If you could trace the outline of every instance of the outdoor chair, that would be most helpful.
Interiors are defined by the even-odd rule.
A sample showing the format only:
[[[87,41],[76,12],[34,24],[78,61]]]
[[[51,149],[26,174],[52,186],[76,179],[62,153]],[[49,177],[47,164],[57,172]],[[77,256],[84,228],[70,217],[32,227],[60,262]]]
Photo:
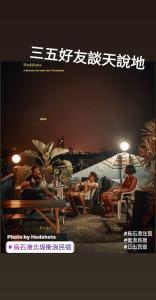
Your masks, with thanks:
[[[122,203],[125,203],[126,205],[127,200],[130,199],[133,201],[134,201],[135,197],[135,193],[136,187],[133,191],[129,192],[121,193],[120,199],[117,201],[117,219],[120,220],[121,218],[121,211]]]
[[[85,198],[85,203],[87,211],[93,210],[92,209],[93,207],[95,202],[99,201],[99,189],[93,189],[89,191],[89,194],[87,191]],[[81,208],[82,206],[79,199],[77,198],[79,197],[73,196],[71,197],[69,197],[68,200],[70,205],[68,209],[69,210],[70,208],[70,212],[73,216],[77,216],[78,214],[78,207]]]

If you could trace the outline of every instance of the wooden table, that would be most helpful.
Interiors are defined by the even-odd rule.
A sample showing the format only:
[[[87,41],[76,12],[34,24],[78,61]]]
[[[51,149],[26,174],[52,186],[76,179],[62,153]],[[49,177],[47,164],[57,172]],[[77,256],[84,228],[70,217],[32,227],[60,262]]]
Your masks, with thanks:
[[[64,194],[64,189],[65,191],[68,187],[64,185],[61,185],[57,187],[55,187],[51,184],[49,184],[45,187],[52,192],[55,191],[58,197],[63,200]]]
[[[56,200],[54,199],[50,200],[44,199],[46,200],[3,200],[2,203],[2,209],[23,209],[21,208],[29,209],[31,208],[36,210],[41,217],[49,224],[52,230],[55,230],[56,233],[60,233],[59,213],[59,208],[64,208],[66,204],[66,202],[62,200]],[[56,222],[54,225],[51,221],[44,213],[44,212],[40,210],[44,208],[54,208],[55,210],[55,216]]]

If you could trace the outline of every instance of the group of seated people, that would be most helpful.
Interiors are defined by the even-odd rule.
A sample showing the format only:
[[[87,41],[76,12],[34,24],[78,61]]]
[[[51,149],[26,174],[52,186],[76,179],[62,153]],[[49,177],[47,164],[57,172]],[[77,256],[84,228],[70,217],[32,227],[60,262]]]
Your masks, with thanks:
[[[108,217],[112,216],[113,206],[113,201],[115,200],[119,200],[121,193],[128,193],[132,191],[136,188],[137,180],[137,178],[133,175],[137,172],[136,171],[135,167],[132,165],[127,165],[125,169],[125,179],[123,183],[122,184],[118,184],[110,188],[106,191],[100,193],[100,200],[102,204],[103,202],[105,212],[105,216],[109,216]],[[94,190],[99,189],[99,185],[97,181],[97,175],[95,172],[91,172],[87,180],[83,182],[79,183],[69,191],[69,196],[73,198],[74,197],[78,197],[82,205],[83,209],[83,214],[86,216],[87,212],[85,204],[85,200],[90,197],[91,197],[91,192]]]
[[[119,184],[114,186],[106,191],[100,193],[100,197],[101,203],[103,203],[105,211],[105,216],[111,216],[113,208],[113,201],[119,199],[121,193],[127,193],[132,191],[136,188],[137,180],[134,175],[136,172],[134,165],[128,165],[125,169],[125,179],[123,184]],[[86,180],[81,182],[77,184],[73,187],[69,188],[67,195],[70,201],[71,198],[74,199],[78,198],[80,201],[83,209],[82,212],[85,216],[87,213],[85,202],[86,199],[90,199],[93,191],[99,189],[99,186],[97,174],[95,172],[91,172],[89,176]],[[53,198],[54,195],[46,188],[46,182],[44,177],[41,173],[40,168],[36,165],[31,168],[32,172],[30,176],[26,178],[25,182],[22,182],[21,187],[23,190],[23,198],[28,196],[24,194],[28,192],[28,189],[41,187],[41,199],[46,198],[44,197]]]

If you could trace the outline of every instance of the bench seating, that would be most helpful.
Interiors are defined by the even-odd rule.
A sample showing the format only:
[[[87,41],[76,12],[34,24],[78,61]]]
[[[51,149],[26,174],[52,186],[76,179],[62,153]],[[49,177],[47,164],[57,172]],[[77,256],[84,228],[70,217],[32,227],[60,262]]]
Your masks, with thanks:
[[[63,200],[57,199],[59,200],[53,199],[48,199],[43,200],[3,200],[2,203],[3,214],[2,215],[2,221],[16,219],[34,219],[38,217],[39,216],[28,215],[24,212],[20,213],[17,213],[17,209],[21,210],[22,209],[32,209],[36,210],[42,220],[44,219],[56,233],[60,233],[59,213],[59,209],[63,209],[66,205],[66,202]],[[45,214],[44,208],[49,209],[54,209],[55,211],[55,224],[52,223],[52,214]],[[5,213],[5,208],[7,211],[6,215]],[[16,210],[15,211],[15,212],[12,211]],[[10,211],[9,213],[7,212]]]

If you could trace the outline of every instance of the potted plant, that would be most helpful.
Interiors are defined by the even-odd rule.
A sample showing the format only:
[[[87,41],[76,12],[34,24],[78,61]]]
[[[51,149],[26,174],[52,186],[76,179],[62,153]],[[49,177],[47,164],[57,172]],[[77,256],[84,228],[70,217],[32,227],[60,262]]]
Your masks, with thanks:
[[[33,139],[32,142],[35,146],[37,150],[26,150],[20,153],[20,156],[24,158],[30,157],[34,159],[35,163],[38,163],[41,167],[43,173],[47,181],[52,177],[58,177],[60,174],[59,170],[60,170],[62,166],[62,173],[61,171],[62,179],[65,181],[69,179],[73,171],[73,169],[72,165],[69,161],[62,159],[62,155],[68,152],[69,151],[68,149],[60,148],[54,148],[54,142],[51,142],[47,144],[35,139]],[[30,172],[30,167],[26,164],[22,169],[22,170],[18,172],[19,174],[23,173],[24,177],[27,177]],[[20,165],[19,168],[21,168]],[[21,177],[23,177],[22,174]]]
[[[154,119],[150,121],[145,123],[145,127],[143,128],[141,133],[142,135],[142,139],[141,144],[139,148],[139,153],[143,158],[143,162],[147,169],[149,174],[148,179],[147,186],[143,188],[148,194],[147,199],[148,197],[148,207],[147,212],[144,217],[143,222],[145,228],[149,226],[148,225],[152,219],[153,218],[155,217],[155,210],[156,190],[155,182],[156,180],[155,157],[155,153],[156,133],[156,120]]]

